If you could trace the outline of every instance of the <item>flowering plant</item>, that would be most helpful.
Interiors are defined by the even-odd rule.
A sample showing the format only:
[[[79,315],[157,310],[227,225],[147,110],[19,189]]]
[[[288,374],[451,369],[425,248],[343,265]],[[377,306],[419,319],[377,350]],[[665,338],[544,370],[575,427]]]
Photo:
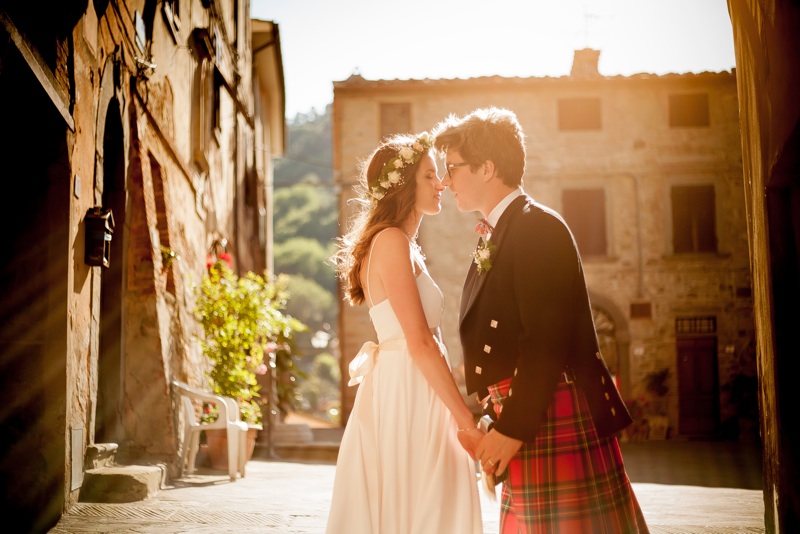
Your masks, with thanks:
[[[639,421],[646,418],[648,407],[648,400],[641,394],[638,398],[628,399],[624,401],[634,422]]]
[[[492,255],[496,248],[496,246],[488,240],[481,239],[476,250],[472,253],[473,261],[477,266],[477,271],[479,275],[490,270],[492,266]]]
[[[203,405],[203,409],[201,417],[201,421],[204,423],[210,423],[214,422],[218,419],[219,415],[219,409],[215,402],[204,402]]]
[[[206,275],[199,287],[195,313],[203,328],[201,349],[212,365],[208,373],[214,394],[237,399],[243,421],[252,424],[262,424],[262,399],[256,375],[267,370],[263,356],[274,352],[293,361],[294,333],[308,329],[303,323],[284,313],[289,296],[286,287],[289,279],[285,276],[273,277],[265,273],[264,277],[251,272],[239,277],[229,266],[231,259],[228,254],[222,253],[212,259]],[[203,421],[214,421],[218,415],[218,408],[213,403],[204,408]]]
[[[433,136],[427,132],[423,132],[417,136],[413,143],[399,149],[397,155],[389,159],[384,165],[379,175],[374,183],[369,184],[368,194],[372,201],[376,202],[383,198],[393,186],[404,184],[404,180],[400,171],[407,166],[416,164],[424,154],[428,153],[433,145]]]

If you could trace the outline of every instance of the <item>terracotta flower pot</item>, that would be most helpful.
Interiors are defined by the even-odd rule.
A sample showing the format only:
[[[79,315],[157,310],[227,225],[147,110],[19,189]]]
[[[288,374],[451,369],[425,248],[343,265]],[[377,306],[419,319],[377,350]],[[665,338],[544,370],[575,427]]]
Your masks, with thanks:
[[[227,431],[222,429],[205,430],[207,445],[207,451],[210,463],[210,467],[215,470],[227,471],[228,467],[227,452]],[[248,428],[246,447],[247,461],[251,459],[253,454],[256,440],[260,428],[252,426]]]

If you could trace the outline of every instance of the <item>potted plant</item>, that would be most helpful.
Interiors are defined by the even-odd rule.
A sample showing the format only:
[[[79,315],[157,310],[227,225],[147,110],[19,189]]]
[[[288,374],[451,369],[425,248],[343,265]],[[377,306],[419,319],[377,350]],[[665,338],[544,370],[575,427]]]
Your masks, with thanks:
[[[736,410],[735,415],[738,426],[738,440],[745,442],[756,442],[760,441],[759,428],[758,381],[757,375],[739,372],[733,375],[729,383],[722,388],[728,391],[730,396],[729,400],[734,406]]]
[[[666,439],[668,433],[669,425],[666,396],[669,390],[667,383],[669,376],[669,368],[663,368],[649,373],[645,376],[646,388],[652,398],[648,405],[648,414],[646,415],[649,425],[649,439]]]
[[[643,396],[640,397],[624,400],[633,421],[628,427],[624,429],[621,436],[623,441],[643,441],[648,438],[649,424],[646,415],[647,402]]]
[[[264,362],[265,354],[274,353],[278,357],[292,359],[293,340],[295,333],[306,329],[305,325],[284,312],[289,297],[286,287],[288,281],[285,276],[258,275],[250,271],[241,277],[231,269],[232,257],[223,252],[207,261],[207,271],[199,287],[195,311],[204,331],[200,348],[211,364],[208,374],[212,391],[216,394],[236,399],[242,419],[250,428],[248,443],[250,455],[254,447],[256,434],[262,427],[262,397],[256,373],[265,374],[269,368]],[[204,418],[212,421],[216,413],[215,406],[204,407]],[[295,377],[290,377],[288,388],[296,387]],[[216,438],[206,435],[209,445]]]

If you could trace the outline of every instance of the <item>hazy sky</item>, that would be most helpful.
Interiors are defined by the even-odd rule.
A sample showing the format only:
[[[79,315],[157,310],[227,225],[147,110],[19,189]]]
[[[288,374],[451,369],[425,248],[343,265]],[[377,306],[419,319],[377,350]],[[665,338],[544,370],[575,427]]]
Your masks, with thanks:
[[[569,75],[574,50],[587,47],[601,50],[599,69],[602,75],[627,75],[644,72],[659,74],[731,70],[735,65],[731,26],[726,0],[405,0],[399,3],[386,0],[252,0],[252,18],[275,21],[279,25],[286,92],[286,116],[292,118],[296,113],[322,109],[333,100],[332,82],[345,80],[356,71],[368,79],[446,79],[496,75],[514,77]]]

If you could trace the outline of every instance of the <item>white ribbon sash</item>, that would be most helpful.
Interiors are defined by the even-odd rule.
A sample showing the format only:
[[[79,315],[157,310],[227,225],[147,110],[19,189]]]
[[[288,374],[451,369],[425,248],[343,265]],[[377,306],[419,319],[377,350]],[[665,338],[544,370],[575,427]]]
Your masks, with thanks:
[[[349,371],[350,379],[347,386],[353,386],[362,382],[364,378],[374,369],[378,354],[382,350],[394,350],[402,348],[403,339],[391,339],[378,344],[371,341],[365,342],[357,354],[351,361],[349,365]]]

